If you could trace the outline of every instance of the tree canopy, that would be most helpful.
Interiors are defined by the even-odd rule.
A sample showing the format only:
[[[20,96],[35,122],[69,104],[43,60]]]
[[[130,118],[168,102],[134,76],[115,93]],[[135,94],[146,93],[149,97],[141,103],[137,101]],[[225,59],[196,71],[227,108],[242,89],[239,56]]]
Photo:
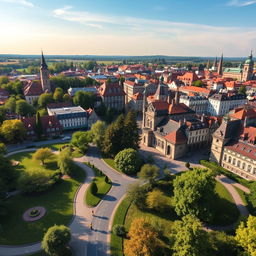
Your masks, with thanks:
[[[91,142],[91,135],[90,131],[82,132],[83,131],[79,131],[72,134],[71,144],[77,147],[84,153],[87,151],[89,143]]]
[[[138,177],[141,179],[149,181],[150,184],[153,184],[155,180],[160,174],[160,169],[155,165],[146,164],[142,166],[140,172],[138,173]]]
[[[74,98],[73,96],[73,103],[78,106],[80,106],[85,109],[94,108],[95,103],[96,99],[96,95],[90,92],[78,91],[75,94]]]
[[[38,149],[33,155],[33,159],[35,160],[37,160],[42,161],[40,162],[44,165],[45,164],[45,160],[47,160],[48,158],[48,160],[52,158],[54,155],[51,150],[50,148],[42,148]]]
[[[47,104],[52,103],[54,102],[53,97],[54,96],[50,93],[45,93],[41,94],[38,100],[39,107],[44,108],[46,108]]]
[[[96,144],[101,150],[103,142],[106,129],[107,128],[105,122],[98,120],[97,122],[92,125],[90,132],[91,132],[92,141],[95,145]]]

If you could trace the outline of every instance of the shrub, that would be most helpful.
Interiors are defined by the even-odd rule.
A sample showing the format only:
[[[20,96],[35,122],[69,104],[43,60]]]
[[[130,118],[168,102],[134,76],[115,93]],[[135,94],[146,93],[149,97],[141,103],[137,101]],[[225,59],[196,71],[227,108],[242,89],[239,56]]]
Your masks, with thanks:
[[[33,159],[35,160],[37,160],[42,161],[40,162],[44,165],[45,164],[45,160],[50,159],[52,158],[54,154],[52,152],[50,148],[42,148],[38,149],[33,155]]]
[[[109,183],[109,179],[108,176],[105,176],[105,179],[104,179],[106,183]]]
[[[146,208],[146,196],[148,191],[146,187],[145,189],[145,186],[140,186],[140,184],[135,184],[137,183],[133,184],[132,184],[128,187],[127,194],[128,199],[133,203],[140,209],[142,209],[142,210]]]
[[[185,167],[188,169],[190,169],[190,163],[188,162],[186,162]]]
[[[123,225],[117,224],[115,225],[114,225],[113,229],[113,233],[118,236],[123,237],[127,236],[126,235],[126,233],[125,226]]]
[[[116,167],[126,174],[131,175],[136,174],[139,170],[142,164],[142,160],[136,150],[129,148],[121,151],[117,154],[114,160]]]
[[[55,182],[51,177],[51,176],[47,174],[43,171],[39,170],[33,170],[35,171],[30,171],[32,172],[22,174],[18,181],[19,187],[23,193],[36,193],[43,192],[49,189]]]
[[[55,182],[53,183],[59,183],[61,180],[62,175],[63,175],[61,171],[58,171],[54,172],[52,176],[51,175],[51,179]]]
[[[162,191],[156,189],[152,191],[147,193],[146,203],[147,203],[148,208],[152,209],[156,211],[162,212],[167,208],[168,204],[168,200],[167,198]]]
[[[71,232],[69,228],[63,225],[58,226],[54,225],[48,229],[43,238],[42,244],[42,248],[47,254],[54,255],[63,255],[65,251],[66,247],[71,239]]]

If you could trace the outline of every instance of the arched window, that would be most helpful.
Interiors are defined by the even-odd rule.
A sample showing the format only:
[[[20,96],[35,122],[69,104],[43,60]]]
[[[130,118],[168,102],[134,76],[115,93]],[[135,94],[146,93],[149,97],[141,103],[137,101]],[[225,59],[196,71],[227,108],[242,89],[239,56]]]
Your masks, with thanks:
[[[228,162],[231,163],[232,159],[230,155],[228,158]]]
[[[224,161],[228,160],[227,159],[227,155],[225,153],[224,155]]]
[[[236,163],[236,159],[234,157],[233,160],[232,164],[235,165]]]
[[[249,172],[251,172],[252,167],[250,166],[252,165],[248,165],[247,170]]]
[[[239,159],[237,162],[237,167],[241,168],[240,167],[240,163],[241,163]]]

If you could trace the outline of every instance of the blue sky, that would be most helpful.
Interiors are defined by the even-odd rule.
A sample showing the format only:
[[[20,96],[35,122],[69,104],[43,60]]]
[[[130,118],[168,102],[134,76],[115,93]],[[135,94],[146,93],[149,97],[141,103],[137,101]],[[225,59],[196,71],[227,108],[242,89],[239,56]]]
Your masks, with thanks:
[[[66,0],[0,0],[0,23],[2,35],[5,34],[4,39],[0,40],[0,53],[38,54],[42,47],[46,54],[93,54],[116,55],[153,55],[160,54],[180,56],[211,56],[220,55],[222,51],[225,56],[247,56],[256,45],[256,20],[255,16],[256,6],[256,0],[217,0],[213,1],[201,0],[136,0],[123,1],[111,0],[95,0],[91,1],[85,0],[70,1]]]

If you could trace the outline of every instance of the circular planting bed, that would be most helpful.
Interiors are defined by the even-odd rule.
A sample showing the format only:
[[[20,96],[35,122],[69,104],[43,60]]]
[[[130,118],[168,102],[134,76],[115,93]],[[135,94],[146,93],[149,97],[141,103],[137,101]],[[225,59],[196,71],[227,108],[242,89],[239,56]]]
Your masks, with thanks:
[[[28,222],[32,222],[40,219],[45,215],[46,211],[47,210],[43,207],[35,207],[31,208],[25,211],[23,215],[23,220]]]

